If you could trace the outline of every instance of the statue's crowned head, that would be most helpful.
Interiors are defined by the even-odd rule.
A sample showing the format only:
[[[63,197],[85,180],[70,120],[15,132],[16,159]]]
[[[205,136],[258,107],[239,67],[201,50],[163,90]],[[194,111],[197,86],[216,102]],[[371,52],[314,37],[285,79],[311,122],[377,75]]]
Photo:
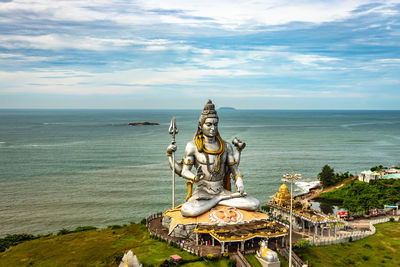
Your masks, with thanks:
[[[206,104],[204,106],[203,111],[199,118],[198,129],[196,135],[202,134],[202,126],[208,118],[216,119],[218,121],[219,119],[217,113],[215,109],[215,105],[213,104],[211,100],[208,100]]]

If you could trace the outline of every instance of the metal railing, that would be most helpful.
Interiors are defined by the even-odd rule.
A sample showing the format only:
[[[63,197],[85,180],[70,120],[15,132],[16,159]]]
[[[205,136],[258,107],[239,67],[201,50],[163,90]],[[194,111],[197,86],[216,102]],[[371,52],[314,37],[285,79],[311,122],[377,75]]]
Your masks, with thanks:
[[[384,219],[379,219],[370,221],[369,224],[369,228],[371,228],[367,231],[357,231],[340,234],[335,235],[337,236],[329,237],[319,237],[311,239],[310,242],[312,245],[319,246],[335,244],[347,242],[349,242],[351,237],[353,241],[362,239],[376,233],[376,229],[374,226],[374,224],[382,223],[387,222],[391,219],[389,218],[382,218]],[[399,216],[393,216],[393,218],[397,221],[399,220]]]

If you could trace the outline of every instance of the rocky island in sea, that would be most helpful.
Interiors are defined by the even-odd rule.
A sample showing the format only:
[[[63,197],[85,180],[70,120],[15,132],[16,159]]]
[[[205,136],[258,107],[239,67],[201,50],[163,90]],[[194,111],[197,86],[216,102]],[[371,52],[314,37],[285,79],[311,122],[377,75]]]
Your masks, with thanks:
[[[149,122],[145,121],[147,122],[136,122],[128,123],[128,125],[133,126],[144,126],[148,125],[152,126],[157,125],[161,125],[158,123],[153,122]]]
[[[233,111],[237,109],[233,107],[232,107],[221,107],[217,110],[222,111]]]

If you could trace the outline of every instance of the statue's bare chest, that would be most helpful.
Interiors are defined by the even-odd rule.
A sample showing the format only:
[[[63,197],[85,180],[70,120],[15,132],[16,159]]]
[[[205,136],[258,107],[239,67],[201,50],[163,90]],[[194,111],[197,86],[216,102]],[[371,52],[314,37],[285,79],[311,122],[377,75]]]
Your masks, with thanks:
[[[197,165],[214,165],[218,164],[218,159],[219,155],[217,154],[213,154],[201,153],[197,151],[196,150],[195,157]],[[226,157],[226,153],[224,153],[220,156],[219,163],[223,165],[225,163]]]

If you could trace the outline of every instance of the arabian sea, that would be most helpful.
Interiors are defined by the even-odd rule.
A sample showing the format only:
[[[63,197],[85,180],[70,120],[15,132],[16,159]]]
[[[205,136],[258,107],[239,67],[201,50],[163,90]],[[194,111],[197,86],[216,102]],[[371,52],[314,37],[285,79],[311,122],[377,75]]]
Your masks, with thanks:
[[[179,132],[177,136],[177,161],[183,156],[185,144],[192,139],[195,132],[200,109],[196,110],[40,110],[0,110],[0,236],[13,233],[42,233],[55,232],[60,229],[89,225],[100,227],[137,221],[153,213],[168,209],[171,205],[171,171],[168,166],[165,151],[171,140],[168,130],[171,117],[176,116]],[[314,181],[322,166],[328,164],[338,172],[349,171],[354,174],[379,164],[390,166],[400,161],[400,111],[248,111],[244,110],[230,111],[219,111],[220,121],[219,130],[223,139],[229,142],[236,136],[248,144],[242,154],[240,168],[244,176],[246,192],[264,203],[272,197],[282,182],[282,175],[289,172],[301,173],[304,181]],[[181,204],[186,194],[185,182],[177,176],[176,188],[177,202]],[[128,126],[128,122],[139,122],[143,121],[158,122],[160,126]]]

